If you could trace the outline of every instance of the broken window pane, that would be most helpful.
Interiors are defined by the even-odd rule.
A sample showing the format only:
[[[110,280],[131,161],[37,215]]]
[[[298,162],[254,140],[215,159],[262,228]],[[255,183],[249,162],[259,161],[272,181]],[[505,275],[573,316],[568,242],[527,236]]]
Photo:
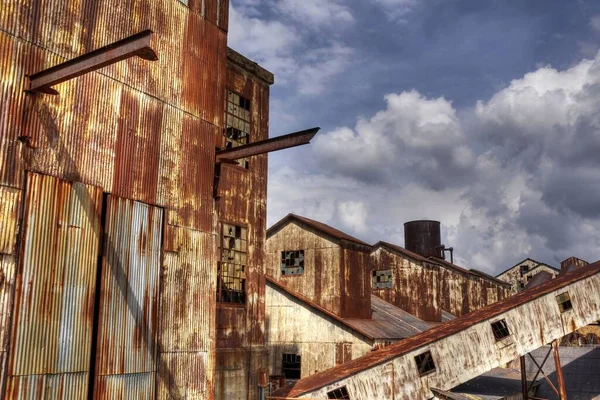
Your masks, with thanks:
[[[282,374],[288,379],[301,379],[301,356],[296,354],[287,354],[283,353],[282,356]]]
[[[342,387],[334,390],[327,393],[327,398],[330,399],[343,399],[350,400],[350,397],[346,387],[344,386]]]
[[[491,324],[494,336],[497,342],[511,335],[507,324],[506,319],[502,319],[502,320],[495,322]]]
[[[225,303],[237,303],[241,304],[245,303],[245,278],[246,250],[247,246],[246,242],[247,232],[246,228],[236,226],[229,224],[221,223],[221,236],[219,242],[219,259],[217,267],[217,301]]]
[[[281,252],[281,275],[299,275],[304,273],[304,250],[298,250],[294,251],[285,251]]]
[[[572,309],[572,304],[570,298],[570,296],[568,292],[566,292],[561,294],[556,297],[559,308],[561,312],[562,313]]]
[[[390,289],[393,287],[392,274],[392,269],[386,270],[378,270],[372,272],[372,289]]]
[[[250,101],[236,93],[228,90],[225,102],[225,124],[224,135],[226,140],[225,145],[226,149],[234,148],[249,143],[250,125],[251,120],[250,105]],[[248,168],[249,162],[249,158],[237,159],[236,162],[245,168]]]
[[[416,356],[415,359],[420,376],[422,376],[434,372],[436,368],[430,351],[426,351],[426,352]]]

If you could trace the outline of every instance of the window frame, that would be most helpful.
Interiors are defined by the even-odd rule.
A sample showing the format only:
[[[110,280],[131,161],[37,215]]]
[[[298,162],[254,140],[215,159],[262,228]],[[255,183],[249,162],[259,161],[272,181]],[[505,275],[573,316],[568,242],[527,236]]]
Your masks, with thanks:
[[[224,149],[228,149],[233,148],[251,143],[252,117],[252,102],[243,95],[233,90],[226,88],[224,103],[223,141]],[[245,134],[245,142],[238,139],[233,139],[228,135],[229,129],[235,130]],[[249,170],[250,161],[250,157],[240,159],[236,160],[238,166],[245,170]],[[248,112],[247,119],[239,115],[241,113],[236,113],[235,107],[238,107],[246,112]],[[230,95],[239,97],[239,101],[237,105],[234,101],[230,101]],[[240,123],[241,124],[248,128],[247,131],[239,128]],[[228,147],[229,140],[230,141],[238,144]],[[238,124],[238,129],[233,125]],[[231,125],[228,123],[231,117]],[[230,103],[232,107],[229,107]]]
[[[286,380],[297,380],[301,379],[302,375],[302,370],[301,355],[292,353],[282,353],[282,363],[281,374],[285,376]],[[297,377],[289,377],[286,373],[287,370],[292,371],[297,371]],[[286,357],[295,357],[295,361],[286,361]],[[297,368],[293,367],[297,363]],[[286,369],[286,363],[288,366]]]
[[[327,392],[327,398],[329,399],[333,399],[350,400],[350,395],[347,389],[347,385],[346,387],[345,385],[340,387],[333,390]]]
[[[247,254],[248,242],[248,228],[245,226],[227,222],[228,221],[219,221],[219,228],[218,252],[217,269],[216,298],[217,304],[230,306],[245,307],[247,299],[246,283],[247,275],[246,277],[248,262]],[[235,243],[239,239],[240,245],[241,249],[238,250],[230,247],[224,248],[226,226],[235,228],[234,236],[227,235],[227,237],[233,238]],[[238,281],[242,289],[238,291],[231,289],[224,289],[224,277],[233,282]],[[238,272],[239,276],[231,275],[224,275],[223,263],[227,265],[227,271],[229,274],[231,270],[230,266],[234,267],[234,273]],[[224,262],[223,257],[226,251],[229,253],[234,252],[232,259],[228,253],[228,259]],[[225,302],[223,294],[230,292],[230,300]],[[235,263],[235,253],[239,254],[240,263]],[[238,300],[232,300],[234,291],[238,294]],[[235,271],[237,266],[241,267],[241,271]],[[237,229],[240,229],[240,233],[239,238],[237,236]],[[231,247],[231,238],[229,245]]]
[[[280,273],[282,277],[300,276],[304,275],[305,269],[305,250],[304,249],[300,250],[287,250],[281,251],[280,268]],[[289,260],[295,260],[301,258],[301,263],[298,267],[294,267],[289,265],[283,265]],[[297,273],[284,273],[285,269],[292,269],[295,268],[301,268],[303,272]],[[298,253],[298,257],[286,258],[286,254],[290,254],[291,253]]]
[[[392,268],[387,268],[389,269],[377,269],[372,271],[371,284],[373,290],[388,290],[393,289],[394,285],[394,272]],[[389,272],[389,282],[384,282],[390,286],[386,286],[376,287],[375,284],[376,284],[375,280],[378,272]]]
[[[573,310],[573,304],[568,291],[561,293],[555,297],[561,314]],[[564,296],[567,298],[562,301],[559,299]],[[566,308],[565,306],[568,302],[569,308]]]
[[[430,349],[426,351],[421,353],[413,357],[420,377],[426,376],[436,372],[437,371],[437,367]],[[428,365],[432,365],[432,368],[425,370]]]
[[[505,318],[493,322],[490,324],[495,341],[496,342],[500,342],[510,337],[512,333]],[[502,325],[504,326],[499,326],[498,324]],[[499,336],[502,334],[504,336]]]

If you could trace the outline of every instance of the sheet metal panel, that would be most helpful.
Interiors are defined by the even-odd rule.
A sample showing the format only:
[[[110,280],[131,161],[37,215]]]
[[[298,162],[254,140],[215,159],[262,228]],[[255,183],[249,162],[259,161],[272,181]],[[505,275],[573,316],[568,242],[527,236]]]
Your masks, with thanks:
[[[174,398],[183,400],[204,399],[214,399],[214,380],[212,377],[214,374],[214,355],[212,356],[206,352],[179,352],[177,353],[165,353],[161,354],[161,361],[158,374],[157,400],[169,400]]]
[[[155,372],[149,372],[145,373],[131,373],[127,374],[98,376],[94,392],[94,399],[101,400],[125,399],[148,400],[155,398]]]
[[[24,228],[24,240],[21,270],[18,275],[14,315],[10,375],[56,374],[74,372],[89,371],[90,346],[92,333],[96,272],[99,249],[102,190],[96,187],[64,181],[51,177],[29,173],[25,203]]]
[[[13,399],[31,399],[62,400],[83,399],[87,397],[89,373],[85,372],[69,373],[54,375],[37,375],[15,376],[9,379],[6,395],[6,398]]]
[[[0,254],[0,330],[0,371],[6,371],[8,358],[9,335],[11,327],[10,322],[11,320],[16,268],[15,263],[15,257],[11,255]],[[0,375],[0,387],[3,387],[5,374]]]
[[[0,254],[15,254],[15,251],[17,236],[19,229],[19,221],[21,198],[21,190],[4,186],[0,186]]]
[[[102,265],[96,364],[95,393],[98,398],[147,398],[153,396],[158,318],[158,297],[163,215],[162,209],[138,202],[109,195],[107,199],[105,227],[105,236]]]

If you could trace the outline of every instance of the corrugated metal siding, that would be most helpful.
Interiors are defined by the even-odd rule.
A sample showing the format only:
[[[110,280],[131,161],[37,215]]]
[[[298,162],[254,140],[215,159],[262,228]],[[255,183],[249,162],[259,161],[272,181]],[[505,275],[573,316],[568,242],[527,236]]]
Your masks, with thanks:
[[[15,276],[16,271],[15,264],[15,256],[0,254],[0,270],[2,279],[0,282],[0,371],[6,371],[8,358],[9,339],[10,327],[10,321],[12,313],[12,303],[14,290]],[[2,388],[6,377],[4,372],[0,378],[0,383]]]
[[[163,214],[162,209],[110,195],[107,204],[102,270],[96,368],[96,391],[100,397],[117,398],[120,394],[147,393],[149,385],[154,389],[154,384],[147,383],[148,378],[154,380],[158,314],[158,294]]]
[[[0,186],[0,254],[15,254],[15,249],[18,231],[21,197],[21,190],[4,186]]]
[[[18,276],[11,361],[9,375],[57,374],[74,372],[89,371],[90,348],[93,320],[93,304],[100,231],[100,218],[102,193],[99,188],[60,180],[51,177],[29,173],[25,204],[24,245],[21,271]],[[77,385],[61,389],[68,393],[79,390]]]
[[[6,397],[10,399],[31,399],[62,400],[83,399],[87,397],[88,383],[89,376],[87,372],[81,372],[77,373],[69,373],[54,375],[31,375],[10,377]]]
[[[100,400],[103,399],[109,400],[118,399],[154,399],[155,395],[155,372],[148,372],[146,373],[130,373],[126,374],[101,376],[97,377],[96,385],[94,395],[94,399]]]
[[[160,362],[158,380],[158,397],[187,399],[202,398],[212,398],[214,394],[215,304],[215,259],[214,238],[211,234],[165,225],[164,257],[161,278],[161,296],[159,334]]]

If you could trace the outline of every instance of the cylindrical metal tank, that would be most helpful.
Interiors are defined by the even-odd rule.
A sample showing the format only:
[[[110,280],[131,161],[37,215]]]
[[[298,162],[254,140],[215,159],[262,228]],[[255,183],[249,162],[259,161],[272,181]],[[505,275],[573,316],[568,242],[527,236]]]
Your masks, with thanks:
[[[441,243],[441,234],[440,221],[424,220],[407,221],[404,225],[405,241],[405,249],[426,257],[434,256],[439,258],[443,257],[440,249]]]

